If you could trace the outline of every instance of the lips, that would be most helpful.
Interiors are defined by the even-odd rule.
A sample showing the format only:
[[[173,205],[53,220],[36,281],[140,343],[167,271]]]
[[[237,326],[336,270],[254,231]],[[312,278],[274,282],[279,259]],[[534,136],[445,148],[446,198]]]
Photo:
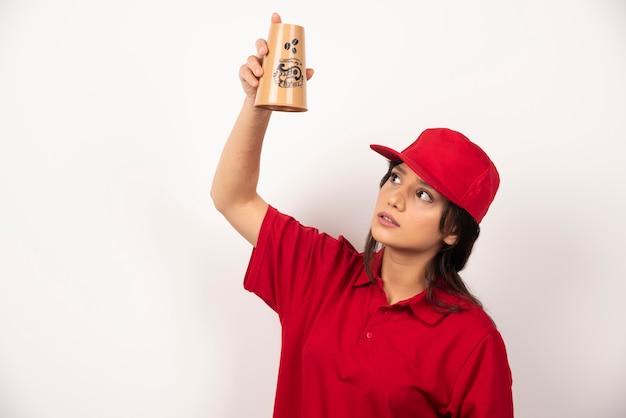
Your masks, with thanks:
[[[378,214],[378,218],[380,222],[384,225],[389,226],[399,226],[399,225],[395,219],[389,214],[385,212],[382,212]]]

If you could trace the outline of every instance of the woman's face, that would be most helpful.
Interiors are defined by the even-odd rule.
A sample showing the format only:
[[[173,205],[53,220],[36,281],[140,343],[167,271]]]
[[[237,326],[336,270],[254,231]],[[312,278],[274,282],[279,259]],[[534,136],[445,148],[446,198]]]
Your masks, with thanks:
[[[438,252],[444,242],[452,245],[455,241],[457,236],[451,235],[444,236],[439,229],[441,217],[447,200],[427,184],[408,167],[404,162],[393,168],[389,178],[380,189],[371,224],[372,235],[374,239],[384,245],[390,250],[396,250],[430,258]]]

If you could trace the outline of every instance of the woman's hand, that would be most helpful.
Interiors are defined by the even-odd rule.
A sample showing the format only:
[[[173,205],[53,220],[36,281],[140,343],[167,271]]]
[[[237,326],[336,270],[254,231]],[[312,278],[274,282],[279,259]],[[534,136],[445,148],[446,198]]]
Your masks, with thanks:
[[[267,44],[265,39],[258,39],[255,44],[257,53],[248,57],[247,62],[240,67],[239,76],[244,91],[246,95],[246,100],[253,104],[255,100],[257,90],[259,83],[259,79],[263,74],[263,70],[262,66],[263,60],[269,51]],[[273,13],[271,19],[271,23],[282,23],[281,17],[277,13]],[[314,70],[310,68],[306,68],[306,77],[308,81],[313,76]]]

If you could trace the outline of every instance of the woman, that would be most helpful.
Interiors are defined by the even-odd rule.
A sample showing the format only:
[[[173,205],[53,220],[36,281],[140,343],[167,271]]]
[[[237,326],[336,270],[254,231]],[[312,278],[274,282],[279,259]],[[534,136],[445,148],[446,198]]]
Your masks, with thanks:
[[[377,144],[370,147],[391,161],[388,172],[383,177],[371,224],[370,236],[364,252],[359,252],[341,236],[337,239],[301,224],[269,205],[257,193],[260,152],[272,111],[253,107],[259,78],[263,73],[261,63],[268,50],[265,40],[256,41],[257,56],[251,56],[238,72],[245,94],[244,103],[218,163],[211,192],[216,207],[245,239],[254,246],[244,281],[245,288],[261,297],[279,316],[282,327],[282,345],[274,413],[275,418],[296,418],[513,417],[511,375],[503,339],[478,301],[467,289],[458,273],[465,265],[479,232],[479,225],[500,185],[497,170],[487,155],[461,133],[445,128],[427,129],[401,153]],[[280,23],[280,17],[275,13],[271,22]],[[314,72],[307,68],[307,80]]]

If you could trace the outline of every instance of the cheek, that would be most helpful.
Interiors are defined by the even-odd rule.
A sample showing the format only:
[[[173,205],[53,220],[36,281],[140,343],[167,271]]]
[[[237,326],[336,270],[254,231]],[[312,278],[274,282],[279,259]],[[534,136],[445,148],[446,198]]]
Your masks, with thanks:
[[[427,231],[432,234],[437,235],[441,235],[440,228],[440,224],[441,214],[439,210],[434,210],[414,209],[409,216],[414,220],[413,225],[413,229],[419,231]]]

